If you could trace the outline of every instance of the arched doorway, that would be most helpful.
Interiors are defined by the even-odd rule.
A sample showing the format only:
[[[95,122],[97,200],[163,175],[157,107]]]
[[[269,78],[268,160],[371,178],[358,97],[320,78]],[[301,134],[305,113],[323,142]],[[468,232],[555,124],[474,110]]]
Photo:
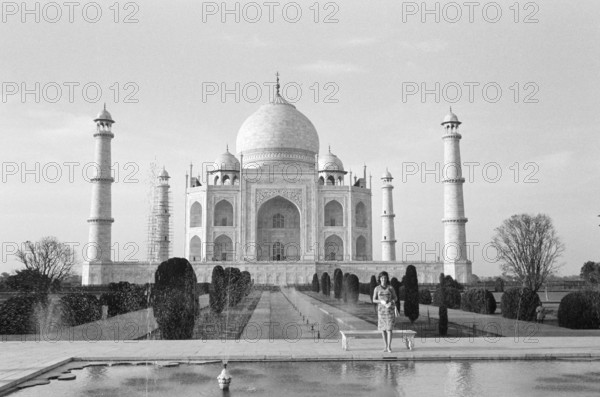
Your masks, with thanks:
[[[366,249],[366,238],[362,235],[357,238],[356,243],[356,260],[367,260]]]
[[[233,226],[233,206],[229,201],[225,200],[221,200],[216,204],[214,212],[214,226]]]
[[[364,204],[361,200],[356,206],[355,216],[356,222],[356,226],[359,227],[366,227],[367,225],[366,209]]]
[[[340,260],[344,260],[344,253],[343,240],[339,236],[335,235],[330,235],[325,241],[325,260],[329,261]]]
[[[343,226],[343,208],[341,204],[336,200],[331,200],[325,205],[324,212],[324,226]]]
[[[258,212],[256,223],[257,227],[256,233],[257,239],[257,252],[256,256],[259,261],[291,261],[300,259],[300,244],[301,240],[300,221],[300,213],[296,205],[281,196],[277,196],[263,203]]]
[[[202,227],[202,207],[200,203],[196,201],[191,207],[190,212],[190,227]]]
[[[215,239],[214,244],[214,250],[213,261],[233,261],[234,254],[233,249],[233,245],[232,241],[227,235],[221,235]]]
[[[194,236],[190,241],[189,256],[189,261],[192,262],[198,262],[202,260],[202,243],[199,237],[198,236]]]

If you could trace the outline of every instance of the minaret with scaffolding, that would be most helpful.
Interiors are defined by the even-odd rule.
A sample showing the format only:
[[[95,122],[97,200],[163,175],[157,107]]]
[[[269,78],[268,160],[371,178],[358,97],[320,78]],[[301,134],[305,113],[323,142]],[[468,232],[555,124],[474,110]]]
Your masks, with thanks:
[[[172,233],[169,182],[170,177],[167,171],[163,168],[157,179],[157,183],[154,188],[153,203],[149,221],[148,246],[148,258],[149,262],[163,262],[169,259],[171,252]]]

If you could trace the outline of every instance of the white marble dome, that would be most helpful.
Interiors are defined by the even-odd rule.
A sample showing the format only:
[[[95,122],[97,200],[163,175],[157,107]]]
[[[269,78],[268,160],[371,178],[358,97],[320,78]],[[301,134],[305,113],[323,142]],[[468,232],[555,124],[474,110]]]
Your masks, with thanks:
[[[319,139],[317,131],[311,121],[291,104],[286,101],[281,96],[277,95],[274,101],[262,106],[243,123],[237,135],[236,148],[237,153],[248,154],[264,152],[299,152],[310,157],[319,152]]]
[[[329,152],[322,156],[319,156],[318,167],[319,165],[319,171],[344,171],[344,167],[342,161],[335,155],[329,151]]]
[[[232,171],[234,170],[239,171],[240,167],[240,163],[238,159],[234,155],[229,152],[228,147],[226,152],[218,156],[214,161],[218,170],[223,170]]]

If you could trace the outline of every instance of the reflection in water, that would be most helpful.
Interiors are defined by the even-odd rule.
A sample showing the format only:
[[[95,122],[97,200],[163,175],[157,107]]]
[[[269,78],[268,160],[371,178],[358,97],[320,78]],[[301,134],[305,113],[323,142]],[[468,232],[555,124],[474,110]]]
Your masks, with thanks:
[[[474,378],[472,368],[472,363],[468,361],[461,361],[459,362],[451,362],[447,364],[448,371],[446,381],[446,395],[451,396],[455,396],[468,397],[481,395],[481,393],[478,389],[477,384]]]
[[[439,362],[390,361],[368,362],[364,361],[342,362],[231,362],[231,373],[234,378],[229,395],[237,397],[248,396],[325,397],[402,396],[468,396],[502,397],[509,396],[554,397],[563,396],[568,392],[576,397],[582,396],[600,395],[600,362],[511,361]],[[19,390],[12,395],[19,397],[36,397],[42,395],[68,397],[125,395],[129,397],[192,396],[223,397],[223,392],[218,388],[216,377],[221,369],[220,364],[184,365],[173,368],[154,366],[132,366],[88,367],[82,370],[72,370],[78,376],[74,381],[66,382],[53,381],[48,385]]]

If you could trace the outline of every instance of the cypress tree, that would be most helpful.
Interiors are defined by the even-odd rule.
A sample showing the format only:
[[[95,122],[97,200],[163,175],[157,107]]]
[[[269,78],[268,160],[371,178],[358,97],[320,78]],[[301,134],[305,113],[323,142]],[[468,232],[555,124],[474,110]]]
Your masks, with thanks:
[[[317,293],[320,292],[318,275],[316,273],[313,275],[312,284],[312,291]]]
[[[330,295],[330,278],[327,272],[324,272],[321,277],[321,288],[323,295],[328,296]]]
[[[440,283],[440,291],[442,298],[440,304],[438,314],[439,312],[439,318],[438,329],[440,336],[446,336],[448,329],[448,315],[445,297],[444,275],[442,272],[439,279]]]
[[[342,291],[343,275],[341,269],[335,269],[334,274],[334,298],[339,299],[341,299],[342,295]]]
[[[406,298],[404,306],[404,313],[406,317],[408,317],[412,324],[419,316],[419,300],[418,281],[416,269],[413,265],[409,265],[406,270],[406,274],[404,280],[404,285]]]
[[[209,303],[211,311],[212,312],[217,314],[222,312],[226,301],[225,296],[225,275],[223,267],[218,265],[213,268],[211,282],[209,289]]]

